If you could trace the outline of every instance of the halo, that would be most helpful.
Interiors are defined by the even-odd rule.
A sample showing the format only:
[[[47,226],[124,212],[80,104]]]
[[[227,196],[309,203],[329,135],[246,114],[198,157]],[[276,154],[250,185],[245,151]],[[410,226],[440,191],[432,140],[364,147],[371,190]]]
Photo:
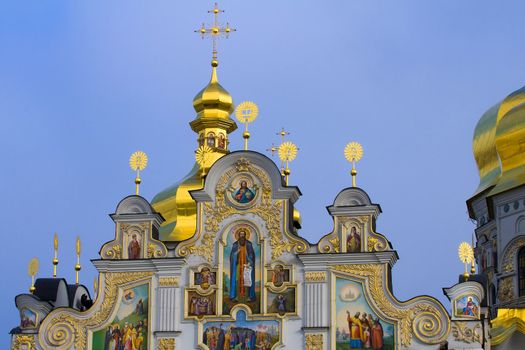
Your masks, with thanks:
[[[243,226],[241,227],[236,229],[234,233],[234,236],[237,241],[239,238],[239,234],[241,230],[244,230],[246,234],[246,239],[249,240],[251,235],[251,233],[249,227],[245,226]]]
[[[466,242],[462,242],[459,246],[458,251],[458,255],[460,260],[465,264],[472,263],[474,259],[473,249],[471,245],[470,244]]]
[[[252,122],[257,118],[258,114],[258,107],[254,102],[248,101],[244,101],[239,104],[236,109],[235,114],[238,121],[242,123],[250,123]]]
[[[344,150],[344,154],[346,159],[350,162],[356,162],[360,160],[362,158],[363,154],[363,149],[361,145],[357,142],[351,142],[346,145],[346,146]]]
[[[132,170],[136,171],[139,170],[141,171],[145,169],[147,165],[148,159],[147,154],[141,151],[136,151],[131,155],[129,160],[129,164]]]
[[[289,141],[283,143],[279,146],[278,151],[279,158],[283,161],[289,162],[294,160],[296,157],[298,150],[297,146],[293,143]]]

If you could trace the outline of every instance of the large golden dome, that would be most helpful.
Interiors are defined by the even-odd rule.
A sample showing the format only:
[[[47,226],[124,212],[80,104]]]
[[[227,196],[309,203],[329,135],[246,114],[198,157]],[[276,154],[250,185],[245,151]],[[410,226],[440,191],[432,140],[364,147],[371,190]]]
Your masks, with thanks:
[[[212,62],[212,73],[210,81],[196,96],[193,101],[193,106],[198,115],[190,124],[191,128],[198,134],[198,148],[205,144],[211,149],[210,158],[210,164],[205,167],[204,172],[218,159],[228,153],[228,135],[237,128],[237,124],[229,117],[234,109],[233,99],[229,93],[219,84],[217,76],[217,62],[214,58]],[[190,191],[202,188],[202,178],[203,170],[196,162],[190,172],[181,180],[157,194],[152,200],[152,204],[155,210],[163,215],[166,220],[159,229],[159,239],[163,241],[181,241],[192,237],[196,229],[196,214],[197,208],[196,203],[190,195]]]
[[[501,102],[492,107],[482,116],[475,129],[473,144],[474,155],[478,166],[480,178],[480,184],[474,196],[490,188],[488,195],[494,195],[525,184],[525,86],[509,95]]]

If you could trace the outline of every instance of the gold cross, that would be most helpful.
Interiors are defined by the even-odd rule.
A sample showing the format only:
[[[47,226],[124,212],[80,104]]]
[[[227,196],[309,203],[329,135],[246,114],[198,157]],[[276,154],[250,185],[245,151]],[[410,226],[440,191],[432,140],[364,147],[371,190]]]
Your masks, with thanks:
[[[212,13],[214,16],[214,21],[208,29],[203,22],[200,29],[193,31],[200,34],[202,39],[206,37],[211,37],[213,45],[213,60],[216,61],[217,59],[217,42],[218,38],[224,35],[227,39],[230,33],[236,31],[236,29],[230,28],[228,21],[225,26],[221,25],[218,21],[218,16],[220,13],[224,13],[224,10],[220,10],[217,3],[215,3],[214,8],[207,13]]]

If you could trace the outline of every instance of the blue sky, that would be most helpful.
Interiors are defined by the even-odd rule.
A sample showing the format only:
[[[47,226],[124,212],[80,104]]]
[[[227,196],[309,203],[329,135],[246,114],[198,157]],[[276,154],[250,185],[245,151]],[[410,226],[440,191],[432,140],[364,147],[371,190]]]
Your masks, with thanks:
[[[238,31],[228,40],[219,42],[219,79],[238,102],[251,99],[259,105],[260,115],[251,127],[251,149],[263,152],[279,138],[274,134],[283,126],[292,132],[290,137],[301,149],[293,164],[290,183],[299,186],[303,194],[297,205],[303,215],[302,235],[313,243],[333,228],[326,210],[340,190],[350,185],[349,166],[342,154],[345,144],[354,139],[362,143],[366,154],[358,166],[358,183],[384,211],[376,228],[388,237],[401,257],[393,271],[394,292],[402,301],[419,294],[431,294],[445,301],[440,288],[453,285],[462,269],[456,253],[459,242],[470,239],[474,226],[468,219],[465,201],[476,189],[478,176],[470,148],[474,126],[484,111],[524,83],[525,62],[521,31],[525,2],[476,0],[392,1],[359,0],[285,2],[274,0],[262,2],[234,0],[221,2],[226,18]],[[41,258],[41,276],[51,276],[52,240],[55,230],[60,235],[59,274],[74,281],[74,239],[79,234],[83,241],[81,279],[90,287],[96,270],[90,264],[103,243],[113,238],[114,228],[109,216],[121,198],[134,192],[133,175],[127,165],[129,155],[138,148],[148,153],[151,162],[142,175],[142,193],[148,200],[191,170],[197,138],[187,125],[194,117],[192,98],[209,80],[211,43],[202,40],[192,31],[211,19],[205,10],[212,7],[212,1],[53,1],[7,1],[0,6],[0,145],[3,152],[0,180],[4,195],[0,210],[4,224],[2,262],[5,284],[1,290],[3,342],[8,342],[7,332],[19,322],[13,296],[28,289],[27,263],[32,256]],[[231,135],[231,149],[242,149],[241,131]]]

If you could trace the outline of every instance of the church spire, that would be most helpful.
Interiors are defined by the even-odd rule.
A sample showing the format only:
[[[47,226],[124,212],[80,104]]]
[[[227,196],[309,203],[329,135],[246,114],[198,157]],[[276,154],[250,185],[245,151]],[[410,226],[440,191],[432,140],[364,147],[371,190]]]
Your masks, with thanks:
[[[217,69],[218,65],[217,52],[217,41],[219,37],[224,36],[227,38],[235,29],[230,28],[228,22],[225,27],[218,22],[218,14],[225,12],[219,8],[216,2],[214,8],[208,12],[214,14],[214,22],[210,27],[206,27],[204,23],[201,28],[194,31],[200,34],[202,38],[211,37],[213,44],[211,65],[212,67],[212,74],[209,82],[195,97],[193,101],[193,105],[197,115],[195,119],[190,123],[191,129],[198,134],[198,142],[199,146],[207,145],[211,150],[213,161],[219,158],[228,152],[228,134],[237,128],[236,122],[229,117],[234,109],[233,99],[226,89],[221,86],[218,80]]]

